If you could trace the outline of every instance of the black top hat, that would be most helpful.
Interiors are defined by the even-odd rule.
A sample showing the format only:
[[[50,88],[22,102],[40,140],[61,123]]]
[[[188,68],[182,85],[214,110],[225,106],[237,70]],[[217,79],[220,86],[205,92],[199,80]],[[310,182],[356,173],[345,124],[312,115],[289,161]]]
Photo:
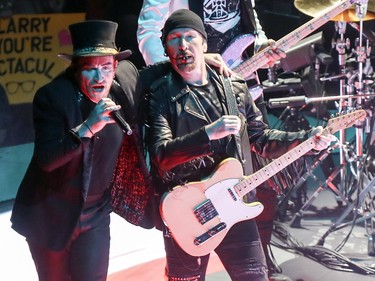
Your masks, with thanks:
[[[119,51],[115,44],[115,38],[118,25],[117,23],[111,21],[95,20],[91,20],[82,22],[69,25],[69,27],[73,48],[73,55],[65,54],[59,54],[58,57],[65,59],[70,60],[74,57],[91,56],[104,56],[113,55],[118,60],[125,59],[131,55],[131,51],[127,50],[120,52]]]

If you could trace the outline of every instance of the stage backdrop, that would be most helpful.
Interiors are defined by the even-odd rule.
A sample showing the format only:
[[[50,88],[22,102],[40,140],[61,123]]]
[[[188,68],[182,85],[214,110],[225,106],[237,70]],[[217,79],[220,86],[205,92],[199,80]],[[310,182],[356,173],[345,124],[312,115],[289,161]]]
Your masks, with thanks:
[[[13,199],[31,157],[34,134],[32,120],[31,104],[35,93],[38,88],[47,83],[62,71],[67,66],[67,62],[57,57],[57,53],[71,53],[72,49],[68,26],[73,23],[85,20],[85,13],[77,14],[24,14],[0,19],[0,160],[0,201]]]

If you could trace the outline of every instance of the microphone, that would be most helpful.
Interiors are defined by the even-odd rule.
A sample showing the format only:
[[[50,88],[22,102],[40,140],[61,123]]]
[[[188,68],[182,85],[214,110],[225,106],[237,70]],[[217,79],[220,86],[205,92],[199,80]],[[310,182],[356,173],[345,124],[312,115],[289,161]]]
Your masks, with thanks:
[[[330,101],[344,99],[355,98],[355,95],[341,95],[343,96],[339,96],[317,97],[313,97],[311,98],[303,96],[298,96],[282,98],[269,99],[267,105],[269,108],[290,107],[296,107],[305,105],[310,103],[319,102]],[[375,94],[364,94],[360,96],[367,97],[374,96]]]
[[[118,111],[117,109],[116,111],[112,111],[110,114],[113,119],[117,122],[122,129],[127,135],[131,135],[132,134],[132,130],[130,126],[122,117]]]
[[[304,96],[295,96],[293,97],[281,98],[269,99],[268,103],[268,107],[271,108],[288,107],[296,107],[304,105],[307,103],[308,103],[307,98]]]

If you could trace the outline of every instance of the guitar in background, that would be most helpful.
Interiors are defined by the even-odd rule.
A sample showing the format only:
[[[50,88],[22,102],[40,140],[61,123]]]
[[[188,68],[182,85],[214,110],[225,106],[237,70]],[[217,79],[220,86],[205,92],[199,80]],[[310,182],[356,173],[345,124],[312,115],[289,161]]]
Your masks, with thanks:
[[[255,36],[248,34],[244,34],[232,40],[232,41],[222,54],[224,60],[232,70],[240,75],[247,80],[253,75],[256,70],[266,65],[269,61],[266,54],[270,50],[269,46],[248,59],[243,60],[242,55],[247,48],[255,41]],[[312,19],[294,31],[275,42],[276,48],[283,50],[285,52],[292,46],[324,24],[360,0],[345,0],[337,3],[331,7],[322,11],[321,15]]]

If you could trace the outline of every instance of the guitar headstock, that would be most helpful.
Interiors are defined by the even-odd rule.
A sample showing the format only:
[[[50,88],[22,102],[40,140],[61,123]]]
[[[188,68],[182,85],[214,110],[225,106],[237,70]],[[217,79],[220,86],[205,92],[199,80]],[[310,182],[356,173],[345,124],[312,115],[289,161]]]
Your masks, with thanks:
[[[351,111],[347,113],[343,114],[341,114],[329,120],[326,129],[332,134],[340,130],[345,129],[346,129],[352,126],[358,121],[363,121],[366,117],[366,111],[362,109],[358,109],[358,110]]]

